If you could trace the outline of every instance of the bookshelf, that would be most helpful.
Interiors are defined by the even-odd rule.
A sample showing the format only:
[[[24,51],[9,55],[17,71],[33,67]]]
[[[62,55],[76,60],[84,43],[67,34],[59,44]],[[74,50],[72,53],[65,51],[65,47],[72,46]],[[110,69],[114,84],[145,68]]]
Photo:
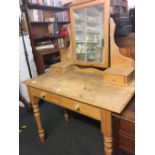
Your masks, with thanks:
[[[37,4],[30,2],[28,2],[28,6],[30,9],[34,9],[47,10],[59,11],[63,11],[69,9],[65,7],[54,6],[50,6],[42,4]]]
[[[48,64],[47,66],[46,60],[48,60],[48,63],[51,62],[51,64],[56,62],[60,60],[60,58],[58,40],[65,37],[66,32],[67,34],[67,29],[69,25],[69,10],[67,7],[63,7],[61,4],[61,0],[22,0],[22,4],[20,5],[21,9],[24,13],[26,18],[29,35],[31,42],[32,50],[37,69],[38,74],[41,74],[45,72],[45,68],[50,65]]]
[[[128,0],[110,0],[110,4],[111,14],[121,13],[119,14],[123,15],[126,15],[128,11]]]

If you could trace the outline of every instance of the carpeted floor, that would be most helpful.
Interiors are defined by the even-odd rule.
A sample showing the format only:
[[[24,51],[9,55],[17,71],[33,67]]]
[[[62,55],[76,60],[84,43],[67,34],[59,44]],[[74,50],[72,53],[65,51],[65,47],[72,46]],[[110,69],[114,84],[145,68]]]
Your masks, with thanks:
[[[28,114],[25,110],[25,108],[19,108],[19,114],[20,118],[19,123],[20,127],[24,125],[26,128],[22,130],[19,134],[19,143],[20,141],[19,147],[19,151],[20,155],[104,155],[103,151],[103,147],[102,136],[100,130],[100,123],[92,119],[76,114],[72,116],[69,123],[66,123],[63,116],[63,108],[54,105],[49,103],[45,103],[40,106],[41,116],[43,124],[46,134],[46,140],[44,144],[41,144],[38,138],[37,132],[37,128],[35,122],[33,114]],[[122,154],[120,155],[124,155],[126,154]]]

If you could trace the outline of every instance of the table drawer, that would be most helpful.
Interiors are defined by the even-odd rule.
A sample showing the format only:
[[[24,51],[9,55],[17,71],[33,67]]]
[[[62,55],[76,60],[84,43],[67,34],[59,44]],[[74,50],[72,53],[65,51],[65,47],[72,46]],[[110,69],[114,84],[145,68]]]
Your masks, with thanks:
[[[54,103],[65,108],[75,111],[79,113],[95,119],[98,120],[100,120],[100,109],[96,107],[88,105],[84,103],[79,102],[75,100],[60,96],[56,94],[47,92],[47,91],[40,90],[33,88],[29,88],[31,92],[32,95],[47,101],[50,102]]]
[[[95,119],[98,120],[100,120],[100,109],[96,107],[88,105],[89,104],[82,103],[75,100],[70,99],[65,97],[60,96],[60,105],[71,110],[75,111],[79,113]]]
[[[46,91],[40,90],[34,88],[30,88],[31,93],[32,95],[44,100],[48,101],[49,102],[58,103],[59,101],[59,96],[53,93],[50,93]]]
[[[124,84],[125,82],[124,76],[119,75],[105,74],[104,77],[104,82],[107,82],[111,84]]]

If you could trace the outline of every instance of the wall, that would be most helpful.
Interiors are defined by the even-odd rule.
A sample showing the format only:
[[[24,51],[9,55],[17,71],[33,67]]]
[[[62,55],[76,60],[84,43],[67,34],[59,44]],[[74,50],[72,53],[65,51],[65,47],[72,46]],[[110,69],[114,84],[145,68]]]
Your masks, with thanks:
[[[19,38],[19,89],[22,96],[29,102],[29,99],[26,87],[22,82],[25,80],[30,79],[29,73],[26,61],[26,56],[25,58],[23,43],[21,35]],[[29,35],[25,35],[24,38],[26,46],[26,47],[28,54],[29,64],[30,62],[31,73],[33,77],[37,76],[36,66],[35,65],[33,56],[32,51],[32,49],[30,43]]]

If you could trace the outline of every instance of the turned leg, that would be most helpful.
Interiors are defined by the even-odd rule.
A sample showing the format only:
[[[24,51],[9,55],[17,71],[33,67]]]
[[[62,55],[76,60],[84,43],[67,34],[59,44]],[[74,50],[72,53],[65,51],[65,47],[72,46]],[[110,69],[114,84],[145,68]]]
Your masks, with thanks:
[[[33,109],[35,119],[37,124],[38,130],[38,134],[41,142],[43,143],[45,138],[45,136],[44,129],[43,129],[41,120],[40,115],[39,107],[38,103],[38,99],[34,97],[33,97],[32,101],[31,101]]]
[[[103,136],[104,144],[104,149],[105,155],[113,155],[113,145],[112,130],[112,119],[111,112],[106,110],[102,110],[101,113],[101,127]]]
[[[64,112],[64,117],[66,122],[69,122],[69,110],[65,109]]]

